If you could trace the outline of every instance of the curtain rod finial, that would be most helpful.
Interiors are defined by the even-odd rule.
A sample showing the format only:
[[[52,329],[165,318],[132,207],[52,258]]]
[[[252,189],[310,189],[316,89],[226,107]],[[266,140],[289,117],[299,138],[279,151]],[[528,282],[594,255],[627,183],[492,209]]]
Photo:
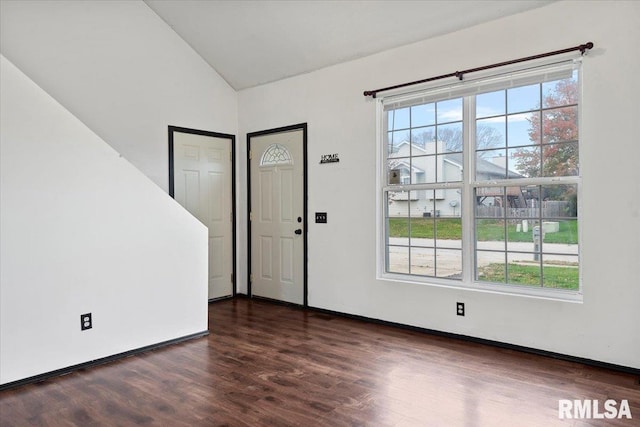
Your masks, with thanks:
[[[594,46],[595,45],[591,42],[587,42],[587,43],[582,45],[579,47],[582,55],[584,55],[586,51],[592,49]]]

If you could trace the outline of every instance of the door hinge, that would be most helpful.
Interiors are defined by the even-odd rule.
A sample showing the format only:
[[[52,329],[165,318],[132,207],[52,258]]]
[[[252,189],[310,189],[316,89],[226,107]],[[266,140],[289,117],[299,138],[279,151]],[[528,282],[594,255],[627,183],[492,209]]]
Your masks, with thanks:
[[[232,161],[233,161],[233,155],[232,151],[229,151],[229,160]]]
[[[249,150],[248,155],[249,160],[253,159],[252,158],[252,150]]]
[[[250,282],[253,282],[253,274],[250,274],[250,279],[249,277]]]
[[[232,272],[230,275],[231,284],[232,283],[234,283],[234,276]]]
[[[253,221],[253,216],[252,212],[249,212],[249,220],[252,221]]]

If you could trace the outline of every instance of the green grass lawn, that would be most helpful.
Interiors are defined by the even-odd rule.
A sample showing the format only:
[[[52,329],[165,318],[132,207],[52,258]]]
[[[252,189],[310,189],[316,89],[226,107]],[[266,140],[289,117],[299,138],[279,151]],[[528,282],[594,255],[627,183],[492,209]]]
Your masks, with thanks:
[[[572,219],[559,221],[559,231],[554,233],[545,233],[544,242],[551,243],[578,244],[578,228],[577,220]],[[479,241],[488,241],[493,240],[504,241],[504,221],[491,219],[478,219],[476,229]],[[516,224],[507,224],[508,241],[515,242],[532,242],[532,228],[531,224],[528,232],[517,232]]]
[[[544,265],[543,270],[544,283],[542,287],[574,290],[578,290],[579,272],[578,268],[572,267],[557,267]],[[508,264],[508,282],[514,284],[540,286],[540,270],[539,266],[533,265]],[[506,282],[505,278],[504,265],[499,263],[495,263],[484,267],[479,270],[478,279],[484,281],[502,283]]]
[[[438,239],[456,240],[462,237],[462,224],[460,218],[424,218],[418,217],[409,219],[393,217],[389,219],[389,237],[409,237],[409,224],[411,229],[411,238],[433,238],[436,233]],[[544,243],[578,244],[577,220],[572,219],[560,221],[558,233],[545,233]],[[492,219],[478,219],[476,229],[478,241],[504,241],[504,221]],[[508,240],[512,242],[532,242],[532,226],[527,233],[521,232],[516,232],[516,224],[508,224],[507,228]]]
[[[455,240],[461,239],[462,233],[461,218],[438,218],[434,220],[434,218],[411,218],[410,221],[406,218],[395,218],[389,218],[389,235],[392,237],[409,237],[409,224],[411,227],[411,237],[418,238],[433,238],[436,233],[439,239]]]

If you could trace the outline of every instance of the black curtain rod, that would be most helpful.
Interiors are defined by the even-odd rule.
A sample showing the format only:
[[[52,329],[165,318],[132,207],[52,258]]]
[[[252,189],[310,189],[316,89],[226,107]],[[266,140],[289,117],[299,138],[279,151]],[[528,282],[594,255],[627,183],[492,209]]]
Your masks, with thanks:
[[[531,56],[493,64],[450,73],[416,81],[396,85],[374,90],[364,91],[364,96],[369,96],[376,98],[377,93],[381,92],[405,87],[424,83],[456,76],[459,80],[463,80],[464,75],[466,74],[519,63],[566,53],[579,50],[582,55],[588,50],[593,48],[594,45],[591,41],[578,46]]]

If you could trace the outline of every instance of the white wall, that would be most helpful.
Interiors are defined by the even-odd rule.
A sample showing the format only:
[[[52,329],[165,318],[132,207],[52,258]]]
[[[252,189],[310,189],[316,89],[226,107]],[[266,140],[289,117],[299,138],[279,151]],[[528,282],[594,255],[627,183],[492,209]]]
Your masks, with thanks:
[[[640,298],[637,265],[640,254],[640,169],[636,166],[640,155],[637,133],[640,62],[637,51],[640,34],[640,2],[591,2],[565,1],[426,41],[239,93],[240,140],[244,142],[246,133],[301,122],[309,123],[309,302],[311,306],[561,353],[640,369],[640,312],[636,306]],[[376,280],[376,269],[376,123],[375,101],[364,98],[361,91],[581,44],[592,40],[596,46],[585,59],[581,151],[584,192],[582,202],[582,256],[584,299],[582,304]],[[319,165],[320,154],[339,153],[340,164]],[[314,211],[328,211],[328,224],[312,224]],[[455,301],[466,302],[467,316],[455,316]],[[246,242],[246,227],[240,233],[240,242]],[[246,283],[246,270],[241,275],[240,284]],[[238,224],[246,224],[246,217],[241,217]],[[239,188],[246,188],[246,177]]]
[[[198,333],[207,330],[207,232],[205,227],[2,56],[1,60],[0,171],[0,266],[0,383],[6,383],[134,349]],[[80,332],[80,315],[89,312],[93,315],[93,329]]]
[[[136,167],[166,192],[168,188],[168,124],[233,134],[237,134],[237,94],[212,68],[142,1],[4,1],[0,2],[0,48],[3,56],[17,66],[2,63],[2,272],[0,290],[2,309],[0,382],[4,383],[206,330],[206,229],[136,170]],[[79,314],[90,311],[94,314],[94,330],[80,334]],[[32,85],[22,73],[31,78],[43,91]]]
[[[138,0],[76,1],[19,1],[3,0],[0,4],[0,48],[3,55],[163,189],[168,190],[168,159],[167,126],[172,125],[232,134],[237,134],[237,96],[234,90],[185,42],[143,2]]]
[[[107,143],[111,145],[162,188],[167,189],[167,124],[238,134],[239,157],[239,291],[246,291],[246,157],[244,153],[247,132],[303,122],[309,122],[309,299],[312,306],[531,347],[640,368],[640,316],[634,304],[640,297],[635,268],[640,252],[640,214],[640,173],[636,166],[640,148],[634,142],[639,107],[632,94],[640,94],[638,49],[640,6],[633,2],[559,2],[542,8],[327,69],[241,92],[238,103],[235,93],[206,63],[141,1],[0,1],[0,46],[1,52]],[[576,304],[376,280],[375,102],[362,96],[364,90],[588,42],[597,44],[586,60],[581,156],[584,181],[582,236],[584,304]],[[34,359],[38,349],[19,363],[2,340],[2,382],[33,374],[30,365],[43,372],[160,340],[159,331],[123,327],[132,320],[134,306],[150,298],[157,305],[146,307],[153,316],[169,312],[181,316],[182,293],[170,296],[179,303],[167,307],[167,281],[158,275],[163,292],[148,288],[148,271],[120,263],[121,271],[101,276],[124,257],[110,247],[94,247],[91,258],[78,248],[69,215],[84,215],[81,224],[88,225],[90,214],[111,212],[109,228],[92,227],[92,237],[109,237],[108,230],[134,230],[148,234],[137,245],[157,252],[156,237],[143,221],[127,224],[121,203],[96,205],[104,182],[82,181],[61,173],[59,165],[66,157],[42,142],[32,147],[38,154],[14,164],[5,159],[5,122],[15,125],[3,103],[2,250],[2,338],[22,347],[34,332],[49,346],[74,333],[72,350],[44,352],[51,366]],[[85,348],[86,333],[75,339],[80,306],[99,298],[98,312],[109,312],[109,340],[94,340]],[[7,192],[5,175],[31,163],[45,167],[27,181],[36,198],[22,207],[5,207],[5,198],[21,199],[19,186]],[[31,205],[51,215],[42,215],[43,226],[24,225],[20,241],[12,226]],[[86,136],[87,131],[67,116],[69,127],[55,125],[57,132]],[[61,191],[60,179],[93,201],[91,205],[75,199],[74,193]],[[340,153],[339,164],[318,165],[320,154]],[[311,224],[314,211],[328,211],[329,224]],[[25,285],[8,287],[7,274],[16,275],[20,267]],[[461,318],[454,315],[455,300],[467,302],[467,317]],[[57,332],[49,335],[31,330],[45,321]],[[116,320],[109,311],[117,298],[124,314]],[[5,373],[5,351],[12,354],[11,375]],[[24,309],[35,322],[31,327],[20,323]],[[12,291],[22,302],[14,308],[6,300]],[[119,273],[125,284],[144,283],[131,288],[111,281]],[[133,203],[128,186],[121,184],[122,197]],[[616,201],[615,210],[603,209],[603,200]],[[36,255],[44,264],[36,270],[29,265]],[[98,325],[103,317],[88,303]],[[173,329],[181,325],[169,325],[170,336],[181,335]],[[169,235],[178,231],[164,223],[155,225],[167,227]],[[94,156],[84,153],[79,160],[91,160]],[[82,242],[88,246],[96,240],[86,237]],[[5,339],[8,330],[20,336]],[[75,161],[70,170],[85,168]],[[58,243],[65,236],[74,237],[67,243]],[[10,243],[21,250],[7,252]],[[110,199],[116,190],[107,184]],[[65,200],[67,209],[55,204]]]

